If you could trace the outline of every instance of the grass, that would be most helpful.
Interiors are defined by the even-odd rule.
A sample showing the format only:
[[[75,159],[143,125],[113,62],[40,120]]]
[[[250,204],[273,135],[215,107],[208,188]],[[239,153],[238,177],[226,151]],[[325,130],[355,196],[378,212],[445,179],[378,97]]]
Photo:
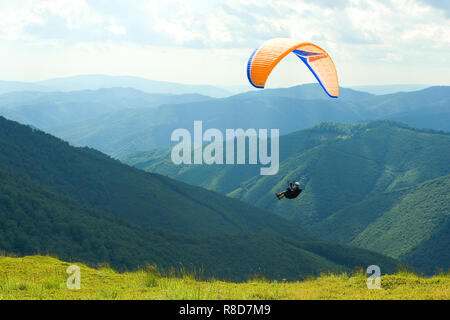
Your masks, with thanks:
[[[301,282],[270,281],[263,278],[255,278],[243,283],[231,283],[217,280],[199,281],[192,275],[186,274],[181,277],[166,277],[161,275],[155,266],[148,265],[146,268],[133,272],[118,273],[106,266],[94,269],[80,263],[75,264],[81,268],[81,290],[67,290],[66,281],[70,275],[66,273],[67,266],[73,265],[48,256],[29,256],[24,258],[10,257],[0,257],[0,300],[7,299],[158,299],[235,299],[239,300],[252,299],[445,299],[450,300],[450,275],[446,273],[427,278],[422,277],[406,271],[391,275],[384,275],[381,280],[381,290],[368,290],[366,284],[367,277],[362,271],[351,274],[324,274],[317,278],[311,278]]]

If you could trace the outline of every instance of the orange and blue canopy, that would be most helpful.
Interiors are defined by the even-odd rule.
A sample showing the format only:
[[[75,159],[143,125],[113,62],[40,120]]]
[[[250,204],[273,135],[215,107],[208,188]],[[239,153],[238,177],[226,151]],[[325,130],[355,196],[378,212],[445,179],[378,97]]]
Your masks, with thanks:
[[[327,52],[315,44],[306,42],[299,42],[298,40],[285,38],[275,38],[267,41],[260,47],[253,52],[249,59],[247,67],[247,74],[249,82],[256,88],[264,88],[266,81],[274,67],[287,55],[292,52],[301,59],[313,74],[326,93],[333,98],[339,97],[339,87],[336,69],[334,64]]]

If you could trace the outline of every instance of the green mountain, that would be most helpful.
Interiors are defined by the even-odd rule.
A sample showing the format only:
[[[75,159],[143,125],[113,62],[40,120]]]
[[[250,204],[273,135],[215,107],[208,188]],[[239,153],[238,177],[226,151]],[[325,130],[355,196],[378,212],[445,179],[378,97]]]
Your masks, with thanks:
[[[273,214],[232,199],[155,174],[146,173],[122,164],[94,150],[75,148],[60,140],[42,132],[0,117],[0,251],[24,255],[39,253],[51,254],[70,261],[75,260],[93,264],[106,262],[119,270],[133,269],[151,262],[168,272],[173,268],[203,270],[204,275],[237,281],[245,280],[256,273],[274,279],[301,279],[321,272],[350,270],[358,266],[381,265],[383,272],[393,272],[399,264],[397,260],[366,250],[319,241],[288,221]]]
[[[188,269],[204,270],[206,276],[213,276],[238,281],[246,280],[253,275],[258,274],[277,279],[299,279],[322,272],[349,270],[355,266],[366,265],[372,261],[382,264],[385,271],[392,271],[396,268],[397,262],[384,256],[365,251],[323,243],[305,243],[282,237],[269,231],[252,234],[203,238],[183,236],[166,231],[158,231],[141,227],[116,219],[105,213],[88,207],[70,198],[62,196],[27,179],[0,169],[0,222],[0,248],[5,252],[22,254],[26,255],[40,253],[51,254],[71,260],[79,260],[93,264],[108,263],[121,271],[151,263],[168,272],[172,268],[177,268],[181,265]],[[314,253],[320,246],[326,248],[325,252]],[[336,253],[334,247],[342,252]]]
[[[150,174],[123,164],[91,149],[71,147],[66,143],[43,132],[26,127],[0,117],[0,143],[2,150],[0,154],[0,166],[26,176],[42,185],[49,187],[61,194],[75,199],[87,205],[139,224],[194,235],[212,235],[228,233],[256,232],[267,228],[298,240],[309,240],[313,238],[298,227],[274,214],[210,191],[173,180],[157,174]]]
[[[422,246],[439,248],[443,243],[432,239],[442,239],[448,233],[449,195],[445,189],[450,171],[450,135],[436,131],[416,129],[402,124],[384,121],[375,121],[365,125],[353,124],[346,125],[329,123],[280,137],[280,170],[276,176],[259,176],[259,166],[222,166],[216,165],[176,166],[171,163],[169,150],[165,149],[148,153],[139,152],[122,159],[128,163],[148,171],[161,173],[188,183],[208,188],[270,210],[299,224],[323,239],[353,244],[381,252],[411,262],[423,271],[429,272],[439,267],[447,269],[450,265],[448,254],[433,258],[436,263],[425,268],[424,263],[418,256],[425,256]],[[305,189],[300,198],[294,201],[277,201],[273,194],[285,188],[287,179],[301,179]],[[411,223],[417,223],[417,229],[411,229]]]
[[[384,193],[370,198],[359,203],[345,208],[328,217],[311,229],[317,234],[321,234],[326,240],[343,242],[383,253],[399,259],[428,273],[432,273],[442,269],[449,269],[450,255],[448,248],[450,233],[450,174],[436,179],[428,180],[415,186]]]

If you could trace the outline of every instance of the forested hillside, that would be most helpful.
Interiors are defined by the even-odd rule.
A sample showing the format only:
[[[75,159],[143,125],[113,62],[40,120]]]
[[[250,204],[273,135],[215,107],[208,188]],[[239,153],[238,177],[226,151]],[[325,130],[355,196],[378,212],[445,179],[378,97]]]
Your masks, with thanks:
[[[291,236],[300,240],[310,240],[311,236],[290,222],[271,213],[210,191],[173,180],[157,174],[150,174],[123,164],[95,150],[84,148],[74,148],[62,141],[40,131],[0,118],[0,166],[27,177],[40,184],[51,188],[61,194],[75,199],[86,205],[108,212],[120,218],[155,228],[161,228],[187,234],[200,235],[211,235],[227,233],[254,232],[269,228],[286,236]]]
[[[385,272],[393,272],[399,264],[396,260],[367,250],[321,242],[291,222],[266,211],[203,189],[129,167],[94,150],[71,147],[66,143],[40,131],[0,118],[0,249],[1,253],[25,255],[41,253],[55,255],[63,259],[83,261],[93,265],[107,263],[120,270],[133,269],[151,262],[168,271],[179,268],[202,270],[205,276],[237,281],[241,281],[258,274],[275,279],[301,279],[320,272],[349,270],[377,262]]]
[[[176,166],[171,163],[168,150],[149,153],[136,153],[123,160],[138,167],[149,171],[162,173],[189,183],[206,187],[270,210],[297,223],[324,239],[349,243],[368,248],[410,261],[416,266],[429,272],[438,268],[448,268],[450,261],[448,254],[436,253],[449,243],[441,240],[448,234],[449,196],[447,182],[450,171],[450,135],[440,132],[417,129],[393,122],[380,121],[362,125],[326,124],[280,137],[280,172],[273,176],[260,176],[258,166],[219,166],[215,165],[189,166]],[[300,179],[305,189],[300,198],[293,201],[277,201],[273,194],[285,188],[287,179]],[[429,252],[433,259],[418,248],[424,246],[437,248]],[[425,259],[436,262],[425,267]]]

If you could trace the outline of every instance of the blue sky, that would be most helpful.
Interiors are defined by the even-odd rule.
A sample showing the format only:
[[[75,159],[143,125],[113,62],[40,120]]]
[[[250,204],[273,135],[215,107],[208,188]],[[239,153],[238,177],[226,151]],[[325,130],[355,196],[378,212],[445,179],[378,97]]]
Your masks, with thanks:
[[[1,80],[33,81],[55,77],[85,74],[134,75],[152,79],[188,83],[220,85],[246,85],[245,63],[253,49],[269,38],[288,37],[314,42],[328,51],[336,64],[341,84],[345,86],[358,85],[407,83],[441,84],[450,85],[450,1],[426,0],[364,0],[266,1],[262,0],[242,1],[178,1],[118,0],[20,0],[14,1],[0,0],[0,60]],[[286,59],[275,69],[268,82],[268,87],[280,87],[315,81],[295,56]]]

